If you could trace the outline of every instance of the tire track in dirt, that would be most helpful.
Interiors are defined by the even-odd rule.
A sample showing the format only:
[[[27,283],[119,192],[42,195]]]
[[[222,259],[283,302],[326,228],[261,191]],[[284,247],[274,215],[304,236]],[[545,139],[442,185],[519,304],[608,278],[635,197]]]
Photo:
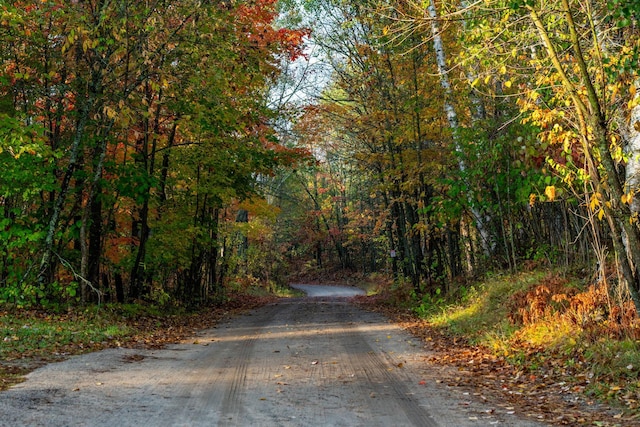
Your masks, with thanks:
[[[347,344],[345,354],[349,356],[350,364],[362,371],[367,380],[363,391],[370,389],[370,412],[378,419],[388,419],[389,425],[394,423],[393,414],[404,413],[408,421],[416,426],[437,427],[437,423],[432,418],[415,400],[410,397],[410,392],[399,376],[394,373],[396,366],[384,361],[358,333],[351,332],[346,335]],[[351,351],[352,347],[356,351]]]
[[[108,427],[175,426],[263,426],[267,427],[368,426],[474,427],[491,425],[529,427],[542,425],[510,416],[500,418],[480,402],[473,403],[436,382],[421,347],[410,343],[413,338],[378,314],[363,311],[343,299],[321,298],[303,298],[280,301],[200,332],[194,338],[163,350],[134,350],[116,349],[74,357],[64,362],[50,365],[33,372],[26,382],[0,394],[0,426],[104,426]]]
[[[219,426],[235,426],[242,410],[242,391],[246,388],[247,382],[247,373],[254,357],[255,358],[254,350],[255,344],[265,326],[263,323],[269,323],[277,310],[275,306],[270,306],[264,309],[268,312],[259,318],[260,325],[255,325],[251,324],[245,334],[238,342],[236,350],[232,352],[232,356],[229,362],[233,364],[233,368],[227,370],[230,375],[221,382],[228,383],[228,388],[221,405]]]
[[[362,321],[358,322],[352,306],[344,302],[333,302],[330,308],[325,308],[325,314],[315,314],[326,318],[323,322],[330,331],[322,336],[323,340],[329,342],[329,347],[334,350],[335,358],[328,363],[323,363],[319,373],[326,378],[328,384],[333,379],[347,376],[351,380],[343,381],[342,387],[337,388],[339,398],[345,403],[352,400],[355,412],[361,415],[363,425],[373,419],[377,425],[411,425],[429,427],[438,426],[424,408],[420,407],[410,396],[409,390],[402,382],[407,380],[398,376],[394,371],[396,366],[388,355],[382,356],[367,342],[366,335],[362,330],[363,326]],[[340,365],[342,369],[335,369]]]

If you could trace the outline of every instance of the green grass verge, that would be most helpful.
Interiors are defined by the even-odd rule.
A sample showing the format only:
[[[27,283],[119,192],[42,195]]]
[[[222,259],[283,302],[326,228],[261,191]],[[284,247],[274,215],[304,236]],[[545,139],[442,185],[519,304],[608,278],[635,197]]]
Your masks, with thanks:
[[[0,351],[0,359],[7,361],[18,358],[33,357],[47,358],[54,354],[61,354],[70,351],[69,346],[91,349],[93,345],[106,343],[128,335],[132,332],[130,328],[111,316],[97,315],[88,312],[77,314],[52,314],[33,311],[19,312],[4,312],[0,314],[0,337],[3,341]]]
[[[508,321],[509,299],[516,292],[525,290],[542,280],[548,272],[529,272],[515,275],[493,275],[478,283],[468,288],[461,294],[455,295],[453,299],[426,297],[415,309],[416,313],[429,321],[432,326],[442,329],[451,334],[466,338],[472,343],[492,346],[498,339],[502,340],[509,339],[516,330]]]

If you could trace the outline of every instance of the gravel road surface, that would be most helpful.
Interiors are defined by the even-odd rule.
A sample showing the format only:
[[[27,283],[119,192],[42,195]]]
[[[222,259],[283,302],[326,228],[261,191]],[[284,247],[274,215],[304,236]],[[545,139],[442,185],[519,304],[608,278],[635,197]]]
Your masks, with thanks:
[[[31,373],[26,382],[0,394],[0,426],[253,426],[366,426],[481,427],[493,425],[523,427],[542,426],[532,420],[519,418],[512,409],[489,403],[445,385],[440,379],[444,368],[426,363],[426,351],[420,342],[378,314],[364,311],[351,304],[346,297],[360,292],[357,288],[311,285],[295,285],[312,297],[283,300],[234,318],[211,329],[201,331],[189,341],[158,350],[112,349],[74,357],[66,361],[47,365]]]

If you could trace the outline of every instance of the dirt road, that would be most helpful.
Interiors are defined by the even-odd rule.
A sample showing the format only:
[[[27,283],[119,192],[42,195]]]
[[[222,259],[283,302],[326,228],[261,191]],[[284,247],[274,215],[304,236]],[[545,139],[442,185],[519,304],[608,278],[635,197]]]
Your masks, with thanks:
[[[360,310],[345,299],[331,296],[352,294],[354,288],[314,287],[305,289],[310,293],[318,292],[322,297],[284,300],[235,318],[212,329],[203,331],[187,342],[160,350],[113,349],[71,358],[67,361],[46,366],[30,374],[27,381],[0,395],[0,426],[7,426],[329,426],[395,426],[454,427],[499,425],[525,427],[542,425],[518,418],[511,409],[480,402],[439,382],[441,370],[425,363],[425,350],[419,342],[377,314]]]

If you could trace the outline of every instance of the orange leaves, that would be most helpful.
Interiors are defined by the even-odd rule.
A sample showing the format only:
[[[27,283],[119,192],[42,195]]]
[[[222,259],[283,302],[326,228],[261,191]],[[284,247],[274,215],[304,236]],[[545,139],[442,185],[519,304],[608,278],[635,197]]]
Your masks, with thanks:
[[[304,38],[310,36],[310,30],[306,29],[293,30],[289,29],[280,29],[278,32],[284,49],[291,61],[295,60],[300,57],[306,57],[303,50],[304,48]]]
[[[309,35],[309,30],[305,29],[293,29],[285,28],[275,29],[273,25],[277,15],[276,0],[257,0],[242,4],[236,8],[236,15],[238,19],[238,32],[244,34],[251,47],[256,47],[266,53],[276,50],[281,53],[285,53],[290,60],[294,60],[303,54],[303,41],[304,37]]]

